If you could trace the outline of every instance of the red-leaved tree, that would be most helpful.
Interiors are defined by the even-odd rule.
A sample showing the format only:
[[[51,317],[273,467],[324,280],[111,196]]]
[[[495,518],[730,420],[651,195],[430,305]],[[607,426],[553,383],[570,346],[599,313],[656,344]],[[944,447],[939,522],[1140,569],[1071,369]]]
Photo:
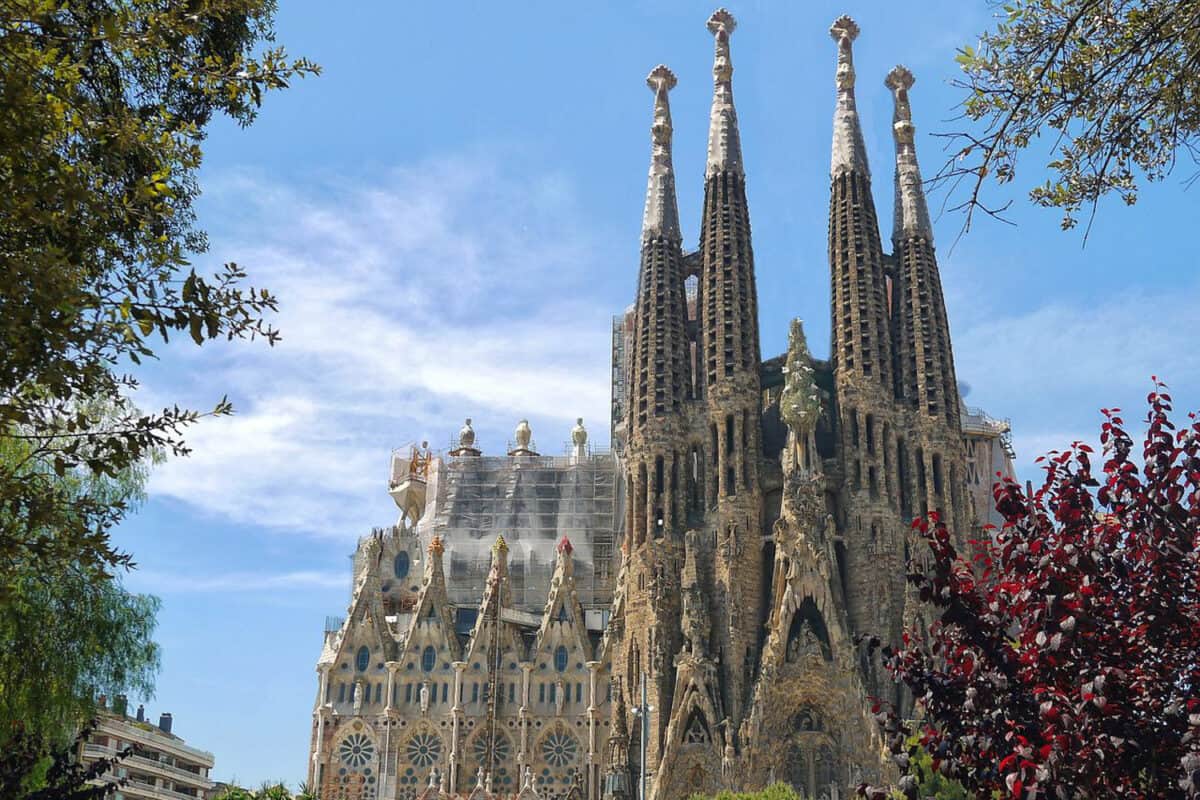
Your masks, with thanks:
[[[910,566],[909,580],[940,619],[927,631],[907,630],[901,647],[882,649],[885,665],[914,692],[922,719],[907,723],[885,708],[876,708],[902,771],[918,744],[931,754],[936,768],[980,797],[1028,798],[1200,798],[1200,423],[1194,413],[1178,432],[1170,420],[1171,398],[1156,378],[1140,462],[1118,409],[1106,410],[1101,435],[1104,456],[1102,480],[1093,477],[1092,449],[1080,442],[1044,458],[1045,484],[1030,497],[1011,479],[995,485],[995,503],[1006,522],[983,541],[973,543],[969,560],[956,551],[949,530],[935,520],[914,523],[930,545],[931,557]],[[911,777],[900,784],[912,798],[918,795]],[[861,787],[867,797],[885,797],[872,787]]]

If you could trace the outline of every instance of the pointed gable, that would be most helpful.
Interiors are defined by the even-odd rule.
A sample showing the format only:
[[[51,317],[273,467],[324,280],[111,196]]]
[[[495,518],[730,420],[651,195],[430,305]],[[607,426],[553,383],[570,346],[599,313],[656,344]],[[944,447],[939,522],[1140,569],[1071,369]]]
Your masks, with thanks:
[[[565,535],[557,546],[557,560],[541,622],[534,645],[534,653],[550,655],[559,646],[565,646],[582,660],[591,660],[591,655],[582,608],[575,585],[573,562],[573,546]]]
[[[433,647],[436,653],[435,661],[444,662],[458,660],[461,647],[455,633],[445,582],[443,562],[444,547],[440,538],[436,535],[431,539],[428,549],[428,559],[425,577],[411,614],[405,636],[405,647],[407,655],[413,659],[421,659],[425,647]]]
[[[472,661],[487,654],[492,646],[499,644],[498,656],[508,653],[518,656],[524,653],[519,632],[514,625],[503,620],[503,609],[513,607],[508,577],[508,546],[503,536],[499,536],[492,549],[492,561],[479,612],[467,646],[465,660]]]

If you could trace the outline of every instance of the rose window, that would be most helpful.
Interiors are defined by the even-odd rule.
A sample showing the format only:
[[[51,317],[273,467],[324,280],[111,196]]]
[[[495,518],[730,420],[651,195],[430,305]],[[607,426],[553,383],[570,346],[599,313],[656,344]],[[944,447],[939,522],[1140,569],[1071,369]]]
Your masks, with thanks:
[[[579,749],[578,742],[569,734],[555,732],[548,735],[542,745],[542,754],[547,763],[555,767],[562,767],[568,765],[576,759]]]
[[[406,755],[410,763],[417,767],[427,767],[438,761],[441,755],[442,745],[440,740],[436,735],[425,733],[420,733],[413,736],[406,748]]]
[[[364,766],[373,760],[375,754],[373,742],[365,735],[361,733],[352,733],[345,738],[339,746],[338,755],[341,761],[352,768]]]
[[[500,764],[507,763],[511,752],[511,746],[507,737],[499,733],[495,738],[493,764]],[[488,737],[486,733],[476,738],[472,749],[475,761],[486,768],[488,760]]]

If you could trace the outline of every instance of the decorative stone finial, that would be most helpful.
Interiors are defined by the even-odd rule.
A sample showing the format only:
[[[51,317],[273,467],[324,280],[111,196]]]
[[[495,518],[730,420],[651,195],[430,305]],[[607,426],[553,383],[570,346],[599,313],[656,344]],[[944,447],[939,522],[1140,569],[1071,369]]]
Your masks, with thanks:
[[[858,37],[860,29],[851,17],[843,15],[834,21],[830,28],[830,35],[837,44],[837,67],[835,81],[837,89],[837,104],[835,109],[833,143],[831,165],[831,176],[843,171],[858,171],[869,177],[865,146],[857,113],[854,94],[855,76],[853,61],[852,43]]]
[[[587,444],[588,433],[586,429],[583,425],[583,417],[577,418],[576,426],[571,430],[572,443],[579,446]]]
[[[515,430],[515,439],[518,447],[527,449],[531,441],[532,431],[527,419],[521,419]]]
[[[860,29],[856,22],[848,15],[842,15],[833,22],[830,28],[830,35],[836,41],[840,42],[845,38],[852,42],[859,36]]]
[[[564,535],[558,543],[556,548],[558,553],[568,556],[573,553],[573,546],[568,537]]]
[[[905,66],[898,65],[889,72],[884,84],[892,91],[894,101],[893,132],[896,150],[895,201],[893,241],[915,237],[925,238],[932,244],[932,227],[915,149],[915,127],[912,121],[909,91],[916,81],[913,75]]]
[[[737,25],[736,20],[726,9],[720,8],[712,14],[707,23],[708,30],[715,36],[715,50],[713,70],[714,82],[714,93],[710,117],[706,178],[722,171],[742,172],[742,159],[736,111],[734,107],[731,82],[733,71],[730,48],[730,38]]]
[[[735,18],[725,8],[718,8],[710,17],[707,23],[708,30],[714,34],[716,45],[716,54],[713,71],[715,80],[720,81],[730,81],[732,74],[732,67],[729,49],[729,38],[736,28],[737,24]]]
[[[435,534],[431,539],[427,548],[427,551],[431,556],[440,557],[444,554],[444,544],[441,536]]]
[[[459,433],[459,447],[470,448],[474,446],[476,435],[472,426],[472,419],[466,418],[464,425]]]
[[[496,540],[492,548],[493,553],[502,555],[508,552],[509,548],[503,535],[499,535]]]
[[[677,84],[676,76],[668,67],[660,64],[651,71],[645,81],[655,95],[652,131],[652,156],[649,174],[643,224],[643,239],[658,235],[680,238],[680,234],[671,148],[673,133],[668,94]]]

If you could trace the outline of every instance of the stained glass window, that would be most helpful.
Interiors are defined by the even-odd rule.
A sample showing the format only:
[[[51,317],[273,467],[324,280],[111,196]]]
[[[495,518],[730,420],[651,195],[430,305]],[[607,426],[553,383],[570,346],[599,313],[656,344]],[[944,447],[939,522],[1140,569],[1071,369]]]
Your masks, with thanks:
[[[365,646],[363,646],[358,649],[356,656],[356,667],[358,671],[365,671],[369,667],[370,655],[369,649]]]
[[[407,552],[401,551],[396,555],[393,563],[394,573],[397,579],[402,579],[408,575],[410,568],[410,559]]]
[[[569,734],[560,732],[553,732],[543,740],[542,749],[542,754],[547,763],[554,767],[563,767],[575,761],[579,752],[579,745],[575,738]]]
[[[356,768],[366,765],[373,759],[375,754],[374,745],[366,735],[361,733],[352,733],[342,740],[338,750],[339,759],[349,767]]]
[[[431,765],[440,759],[442,748],[441,740],[434,734],[426,733],[418,733],[410,739],[405,749],[405,753],[409,762],[415,766],[423,768]]]
[[[426,672],[430,672],[435,668],[437,655],[434,646],[426,646],[422,653],[422,669]]]
[[[565,671],[568,663],[569,655],[566,646],[560,646],[555,649],[554,659],[555,667],[557,671],[561,672]]]

